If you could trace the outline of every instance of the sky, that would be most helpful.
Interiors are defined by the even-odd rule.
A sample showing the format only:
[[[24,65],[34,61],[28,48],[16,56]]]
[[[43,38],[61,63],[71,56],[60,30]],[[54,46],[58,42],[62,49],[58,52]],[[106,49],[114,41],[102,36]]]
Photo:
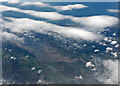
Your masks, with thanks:
[[[23,1],[35,1],[33,2],[37,1],[48,2],[119,2],[120,0],[20,0]]]

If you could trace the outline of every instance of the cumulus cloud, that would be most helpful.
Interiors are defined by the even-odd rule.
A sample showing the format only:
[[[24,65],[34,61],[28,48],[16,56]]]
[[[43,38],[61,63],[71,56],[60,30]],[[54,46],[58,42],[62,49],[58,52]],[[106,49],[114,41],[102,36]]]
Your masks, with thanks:
[[[20,0],[0,0],[0,2],[7,2],[11,4],[14,4],[19,3]]]
[[[8,18],[12,20],[12,22],[6,21],[7,22],[3,22],[3,26],[6,28],[8,28],[13,32],[22,33],[26,32],[33,31],[48,35],[53,35],[54,37],[54,35],[58,34],[65,37],[72,38],[76,40],[81,40],[79,39],[87,40],[96,41],[94,40],[98,40],[103,36],[87,31],[80,28],[66,27],[56,25],[44,22],[45,21],[38,21],[25,18],[20,19]],[[55,33],[57,34],[53,34],[54,33]]]
[[[108,13],[109,12],[115,13],[120,11],[117,9],[107,9]]]
[[[52,7],[60,11],[63,11],[75,9],[79,9],[89,7],[82,4],[73,4],[75,5],[71,5],[61,6],[56,6]]]
[[[114,60],[104,60],[103,63],[105,68],[105,72],[102,76],[101,75],[99,79],[102,83],[103,82],[106,84],[118,84],[118,60],[112,61]]]

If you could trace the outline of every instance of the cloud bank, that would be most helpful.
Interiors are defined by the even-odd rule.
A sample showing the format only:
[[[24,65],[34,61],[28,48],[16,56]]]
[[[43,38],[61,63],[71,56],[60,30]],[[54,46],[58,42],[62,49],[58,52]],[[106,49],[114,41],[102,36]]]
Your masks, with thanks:
[[[71,20],[77,23],[81,23],[79,24],[82,25],[89,28],[89,29],[93,30],[97,28],[97,30],[101,30],[102,27],[103,29],[109,27],[116,25],[118,22],[118,18],[110,16],[104,15],[100,15],[98,16],[82,17],[80,18],[71,17]]]
[[[17,19],[13,18],[9,18],[11,21],[12,19],[12,22],[8,22],[8,21],[3,22],[4,29],[5,28],[11,29],[9,30],[12,32],[22,33],[26,32],[33,31],[44,34],[48,35],[52,35],[54,36],[58,34],[65,37],[72,38],[76,40],[80,40],[81,39],[89,41],[93,41],[98,40],[103,36],[87,31],[80,28],[66,27],[56,25],[44,22],[45,21],[38,21],[25,18]],[[53,34],[54,33],[56,34]]]
[[[80,24],[81,25],[82,25],[91,29],[91,30],[95,30],[97,27],[97,31],[99,29],[100,31],[102,27],[103,29],[107,27],[110,27],[116,25],[118,22],[118,18],[110,16],[104,15],[95,16],[85,17],[75,17],[67,15],[63,15],[56,12],[40,12],[29,10],[22,10],[17,8],[4,6],[2,5],[0,5],[0,6],[2,9],[0,11],[6,11],[10,10],[19,12],[29,14],[29,15],[41,18],[43,18],[51,20],[57,20],[70,19],[75,22]]]
[[[13,11],[27,14],[33,16],[40,18],[43,18],[51,20],[60,20],[68,18],[70,16],[65,16],[56,12],[40,12],[29,10],[23,10],[18,8],[5,6],[4,5],[0,5],[0,8],[3,8],[1,9],[0,10],[1,12],[4,11]],[[53,18],[53,16],[54,16],[54,17]]]

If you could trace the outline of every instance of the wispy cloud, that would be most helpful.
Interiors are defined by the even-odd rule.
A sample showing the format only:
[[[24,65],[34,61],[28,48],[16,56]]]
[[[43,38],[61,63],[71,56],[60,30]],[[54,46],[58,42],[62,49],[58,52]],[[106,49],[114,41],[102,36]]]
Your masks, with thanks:
[[[34,5],[40,7],[49,7],[50,5],[46,3],[40,2],[23,2],[22,1],[21,6],[25,6]]]
[[[109,12],[115,13],[120,11],[117,9],[107,9],[108,13]]]
[[[0,0],[0,2],[7,2],[11,4],[15,4],[20,2],[20,0]]]

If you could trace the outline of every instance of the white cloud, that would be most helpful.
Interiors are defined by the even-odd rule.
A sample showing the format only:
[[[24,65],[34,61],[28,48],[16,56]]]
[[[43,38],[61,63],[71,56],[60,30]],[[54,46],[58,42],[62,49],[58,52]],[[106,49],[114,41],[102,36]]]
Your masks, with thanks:
[[[97,79],[100,80],[102,82],[104,82],[106,84],[118,84],[118,60],[112,61],[114,60],[104,60],[103,65],[104,63],[105,70],[104,68],[105,72],[103,75],[99,75],[101,76]]]
[[[75,5],[71,5],[61,6],[56,6],[52,7],[60,11],[64,11],[68,10],[77,9],[85,8],[88,7],[82,4],[73,4]]]
[[[117,9],[107,9],[108,12],[114,12],[112,13],[116,12],[115,13],[120,11]]]
[[[24,2],[20,5],[23,6],[33,5],[41,7],[46,7],[51,6],[49,4],[41,2]]]
[[[0,5],[0,9],[1,7],[0,12],[5,11],[10,11],[8,10],[17,11],[21,11],[17,8],[11,7],[3,6],[5,5]]]
[[[19,37],[11,33],[6,32],[2,32],[1,34],[3,42],[4,41],[8,40],[6,41],[10,40],[8,41],[15,41],[18,42],[16,41],[20,42],[24,42],[24,39],[23,38],[19,38]]]
[[[91,31],[95,30],[99,31],[100,29],[100,31],[105,28],[108,27],[110,27],[116,25],[118,22],[118,18],[110,16],[103,15],[97,16],[83,17],[75,17],[63,15],[56,12],[40,12],[29,10],[22,10],[17,8],[4,6],[2,5],[0,5],[0,6],[2,9],[1,11],[11,10],[14,11],[25,13],[36,17],[43,18],[51,20],[59,20],[66,19],[70,19],[75,22],[78,23],[79,23],[84,26],[88,28],[87,29]]]
[[[117,43],[117,41],[112,41],[111,44],[113,44],[113,45]]]
[[[32,66],[31,70],[35,70],[37,68],[33,67]]]
[[[5,6],[4,5],[0,5],[0,9],[1,7],[2,9],[1,8],[0,11],[10,11],[8,10],[19,12],[28,14],[32,16],[38,17],[39,18],[43,18],[51,20],[59,20],[69,18],[69,16],[65,16],[56,12],[40,12],[29,10],[23,10],[18,8]]]
[[[79,79],[77,80],[82,79],[84,78],[80,75],[81,76],[75,76],[75,79]]]
[[[84,26],[87,27],[91,30],[103,30],[100,28],[104,28],[113,26],[117,24],[118,22],[118,18],[110,16],[104,15],[100,15],[98,16],[93,16],[87,17],[83,17],[79,18],[79,17],[74,18],[76,17],[71,17],[71,20],[75,21],[73,22],[79,23]],[[91,27],[92,27],[92,28],[91,29]]]
[[[13,21],[11,22],[7,22],[9,21],[3,22],[3,26],[6,28],[8,28],[13,32],[21,33],[28,32],[32,30],[33,31],[38,32],[44,34],[51,35],[55,36],[54,35],[58,34],[65,37],[72,38],[76,40],[80,40],[81,39],[86,40],[90,41],[89,40],[93,41],[101,39],[102,36],[100,35],[98,35],[94,33],[84,30],[80,28],[66,27],[64,27],[48,23],[47,23],[43,21],[37,21],[25,18],[20,19],[10,18],[9,19]]]
[[[113,26],[113,25],[117,24],[118,20],[116,17],[102,15],[100,16],[96,16],[84,17],[80,17],[76,18],[78,17],[67,16],[60,14],[56,12],[40,12],[28,10],[22,10],[17,8],[4,6],[2,5],[0,5],[3,8],[5,8],[1,10],[3,11],[10,10],[24,13],[37,17],[48,19],[53,20],[67,19],[66,18],[70,19],[75,22],[77,23],[81,23],[79,24],[83,25],[83,28],[80,29],[76,28],[78,29],[74,28],[74,29],[69,28],[69,31],[68,29],[66,33],[64,28],[63,30],[62,28],[59,32],[59,29],[55,31],[55,30],[54,28],[54,32],[56,32],[60,34],[67,36],[65,37],[70,36],[68,37],[73,36],[77,39],[79,37],[81,37],[86,40],[96,40],[98,38],[101,38],[101,36],[99,37],[99,35],[94,34],[96,33],[91,33],[97,31],[101,31],[103,29],[107,27]],[[30,26],[34,28],[31,23],[30,21],[30,25],[28,22],[29,26]],[[15,30],[19,31],[20,29],[19,30],[16,29],[12,31],[17,31]],[[17,22],[19,21],[20,23],[21,24],[21,20],[18,20]],[[19,28],[18,26],[19,24],[18,23],[17,28]],[[12,24],[11,24],[11,25],[15,26]],[[25,25],[25,26],[29,27],[26,25]],[[30,20],[26,21],[27,22]],[[37,26],[39,25],[38,23]],[[10,25],[5,25],[8,26]],[[88,35],[85,34],[90,34]],[[22,20],[24,20],[23,18]],[[9,22],[8,24],[10,24]],[[47,25],[48,27],[48,24]],[[23,25],[20,25],[21,26]],[[89,31],[86,31],[87,30]],[[89,32],[90,31],[92,32]]]
[[[111,53],[115,58],[119,56],[118,55],[117,52],[111,52]]]
[[[29,10],[25,10],[21,12],[28,13],[30,15],[37,17],[48,19],[53,20],[60,20],[68,18],[68,16],[65,16],[60,14],[56,12],[38,12]]]
[[[57,32],[71,38],[73,38],[77,40],[79,40],[79,38],[81,38],[85,40],[89,40],[93,41],[101,38],[103,36],[99,35],[98,35],[88,31],[76,28],[68,28],[64,29],[65,28],[62,29],[55,32]]]
[[[75,9],[79,9],[89,7],[82,4],[76,4],[72,5],[60,6],[52,6],[46,3],[40,2],[24,2],[20,5],[23,6],[25,6],[32,5],[40,7],[50,7],[60,11],[63,11]]]
[[[108,47],[107,46],[106,51],[112,51],[114,49],[109,47]]]
[[[103,36],[98,37],[100,36],[95,34],[97,34],[96,31],[100,31],[105,29],[104,28],[108,27],[113,26],[116,24],[117,24],[118,20],[116,17],[101,15],[102,16],[96,16],[84,17],[80,17],[76,18],[78,17],[67,16],[60,14],[56,12],[40,12],[28,10],[22,10],[17,8],[4,6],[2,5],[0,5],[3,9],[4,7],[3,11],[10,10],[24,13],[37,17],[48,19],[53,20],[69,19],[70,19],[75,22],[78,23],[80,23],[80,25],[83,25],[83,28],[80,29],[72,28],[73,29],[69,28],[66,33],[65,30],[66,29],[61,29],[60,32],[58,28],[58,30],[53,29],[55,30],[51,29],[51,30],[58,33],[59,34],[65,35],[67,37],[74,36],[75,39],[77,39],[81,37],[86,40],[96,40],[97,38],[99,39]],[[16,29],[20,27],[23,25],[17,26],[20,24],[14,25],[17,27],[15,30],[12,31],[16,31],[16,30],[18,31],[22,29],[18,29],[18,30]],[[34,28],[31,23],[31,22],[27,24],[30,25],[28,26],[26,25],[24,26],[26,26],[30,28],[32,27],[33,27]],[[24,24],[20,22],[23,20],[24,20],[26,19],[19,20],[16,21],[16,19],[15,20],[17,23],[19,21],[21,25],[22,24]],[[36,22],[38,23],[34,24],[36,26],[34,27],[39,26],[38,21]],[[39,22],[39,23],[43,23],[44,22]],[[29,21],[29,20],[25,22],[25,23]],[[50,25],[51,27],[54,25]],[[8,26],[9,28],[9,25],[5,25]],[[11,24],[11,25],[15,26],[12,24]],[[48,24],[45,25],[48,26]],[[90,35],[85,35],[88,34]],[[14,20],[12,21],[14,22]],[[33,22],[35,22],[34,20]],[[10,24],[9,22],[8,24]],[[67,27],[63,27],[65,28]],[[29,26],[30,26],[32,26],[30,27]],[[87,30],[89,31],[86,31]]]
[[[109,40],[107,36],[106,38],[105,36],[104,41],[108,41]]]
[[[118,48],[119,46],[119,44],[117,44],[116,43],[115,48]]]
[[[93,62],[86,62],[86,65],[84,66],[89,67],[93,67],[95,66],[91,63]]]
[[[113,33],[113,36],[116,36],[116,33]]]
[[[100,50],[99,49],[95,49],[94,52],[99,52]]]
[[[0,2],[7,2],[13,4],[19,3],[20,0],[0,0]]]

